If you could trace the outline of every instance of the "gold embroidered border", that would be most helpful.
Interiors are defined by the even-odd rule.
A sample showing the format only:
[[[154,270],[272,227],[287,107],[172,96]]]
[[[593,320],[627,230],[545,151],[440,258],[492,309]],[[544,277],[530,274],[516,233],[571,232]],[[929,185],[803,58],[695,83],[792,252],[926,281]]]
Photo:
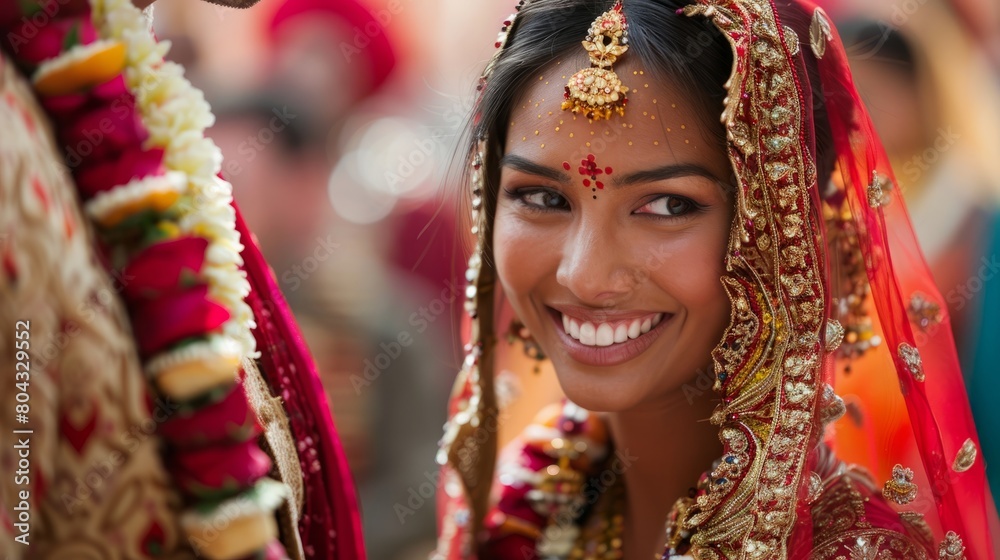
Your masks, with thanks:
[[[815,407],[820,394],[820,329],[824,327],[824,286],[818,242],[811,232],[819,230],[810,191],[816,184],[816,172],[802,137],[805,116],[790,53],[798,53],[798,38],[780,25],[769,1],[701,0],[701,4],[685,8],[685,14],[708,16],[733,46],[734,64],[722,119],[727,129],[730,159],[738,180],[737,212],[733,225],[724,283],[733,305],[733,319],[713,357],[725,405],[712,418],[721,425],[721,436],[727,456],[749,457],[749,461],[736,461],[746,469],[728,468],[725,478],[713,471],[711,491],[699,499],[686,523],[695,532],[692,542],[696,559],[787,558],[787,539],[795,524],[795,510],[806,458],[816,438]]]

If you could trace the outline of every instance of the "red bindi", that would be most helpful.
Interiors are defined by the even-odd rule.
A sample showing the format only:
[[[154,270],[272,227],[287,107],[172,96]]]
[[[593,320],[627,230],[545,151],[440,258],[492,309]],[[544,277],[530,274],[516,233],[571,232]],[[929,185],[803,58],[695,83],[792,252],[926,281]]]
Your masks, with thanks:
[[[604,188],[604,183],[598,180],[598,176],[604,174],[609,176],[612,172],[612,168],[608,167],[602,168],[597,165],[595,154],[589,154],[581,160],[578,172],[586,178],[582,181],[584,186],[590,188],[594,191]],[[564,168],[568,168],[568,162],[564,162]]]

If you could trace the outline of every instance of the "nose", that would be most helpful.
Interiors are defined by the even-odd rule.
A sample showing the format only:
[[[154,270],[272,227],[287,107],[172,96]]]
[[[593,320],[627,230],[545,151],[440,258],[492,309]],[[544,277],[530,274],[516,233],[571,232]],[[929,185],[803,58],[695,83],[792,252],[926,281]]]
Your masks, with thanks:
[[[561,261],[557,270],[557,280],[559,284],[569,289],[582,304],[595,307],[613,306],[623,301],[634,290],[640,276],[636,267],[630,263],[632,252],[619,239],[612,224],[597,225],[585,220],[575,223],[573,232],[566,238]]]

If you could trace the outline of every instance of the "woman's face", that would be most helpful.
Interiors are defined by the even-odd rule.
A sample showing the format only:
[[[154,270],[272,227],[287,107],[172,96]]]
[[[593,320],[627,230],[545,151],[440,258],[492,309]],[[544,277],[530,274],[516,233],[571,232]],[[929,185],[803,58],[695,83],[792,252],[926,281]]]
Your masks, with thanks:
[[[732,172],[723,147],[713,142],[694,106],[683,96],[651,79],[642,69],[621,63],[614,70],[631,89],[625,115],[595,122],[561,109],[565,82],[583,63],[562,61],[541,74],[514,109],[501,162],[500,189],[494,227],[494,250],[500,282],[514,309],[553,362],[564,392],[577,404],[596,411],[619,411],[656,403],[701,373],[707,375],[711,352],[729,321],[730,303],[720,281],[733,211],[732,197],[725,189]]]

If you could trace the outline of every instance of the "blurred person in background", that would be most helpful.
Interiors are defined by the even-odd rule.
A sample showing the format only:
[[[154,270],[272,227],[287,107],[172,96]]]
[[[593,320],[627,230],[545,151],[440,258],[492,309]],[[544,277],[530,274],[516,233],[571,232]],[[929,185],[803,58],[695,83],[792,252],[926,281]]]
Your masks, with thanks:
[[[451,370],[457,360],[450,342],[460,294],[452,279],[455,245],[449,211],[430,196],[398,202],[388,215],[369,224],[336,202],[365,200],[370,186],[349,173],[333,172],[361,151],[386,148],[402,130],[392,129],[382,145],[359,146],[353,141],[370,122],[388,118],[410,99],[393,75],[398,60],[388,31],[363,2],[291,0],[280,4],[263,26],[271,49],[261,81],[270,94],[242,97],[220,95],[217,123],[212,132],[228,157],[235,194],[271,262],[317,361],[359,489],[369,558],[391,560],[424,556],[434,540],[434,508],[426,487],[436,487],[436,469],[429,449],[439,437],[444,414],[425,413],[429,402],[444,406],[448,389],[442,373]]]
[[[858,89],[867,106],[893,165],[920,243],[946,304],[969,389],[971,405],[982,434],[982,451],[988,464],[1000,464],[1000,417],[989,396],[1000,390],[995,372],[1000,370],[1000,351],[995,343],[1000,333],[1000,256],[998,206],[1000,199],[1000,172],[996,166],[1000,153],[1000,137],[992,123],[1000,122],[1000,87],[989,65],[945,3],[929,3],[904,21],[902,30],[876,20],[850,19],[841,26]],[[893,462],[875,450],[889,446],[905,453],[902,434],[909,428],[902,400],[878,388],[891,381],[883,365],[865,357],[858,357],[838,373],[838,389],[843,391],[851,413],[837,424],[837,436],[852,461],[876,460],[880,474],[890,474]],[[941,307],[918,295],[908,302],[912,316],[923,331],[936,329]],[[882,340],[881,331],[863,328],[862,343]],[[999,490],[1000,469],[987,470],[994,491]],[[881,428],[865,432],[864,423],[877,424]],[[860,404],[869,397],[874,405],[865,410]],[[870,440],[863,443],[855,439],[866,432]]]

